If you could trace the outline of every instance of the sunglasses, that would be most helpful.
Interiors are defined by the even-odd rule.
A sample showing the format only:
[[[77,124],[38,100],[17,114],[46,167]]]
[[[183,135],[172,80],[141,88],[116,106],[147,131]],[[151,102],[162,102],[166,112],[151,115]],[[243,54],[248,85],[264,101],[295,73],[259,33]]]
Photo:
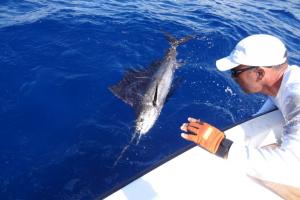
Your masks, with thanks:
[[[237,77],[242,73],[251,69],[257,68],[257,66],[248,66],[250,67],[246,67],[241,69],[231,69],[231,76],[236,78]]]

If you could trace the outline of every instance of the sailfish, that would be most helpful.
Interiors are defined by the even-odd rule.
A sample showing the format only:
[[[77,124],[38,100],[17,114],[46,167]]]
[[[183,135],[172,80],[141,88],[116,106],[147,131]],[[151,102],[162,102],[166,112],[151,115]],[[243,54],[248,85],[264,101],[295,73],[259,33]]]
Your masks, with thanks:
[[[187,36],[180,39],[175,38],[169,34],[165,33],[165,35],[170,45],[170,46],[162,59],[155,62],[147,68],[143,69],[131,69],[126,72],[122,80],[116,84],[109,87],[110,91],[116,96],[131,106],[132,106],[136,113],[137,119],[136,117],[135,133],[142,135],[147,133],[155,123],[160,114],[170,91],[175,71],[182,65],[176,60],[177,52],[177,47],[182,44],[193,38],[192,36]]]

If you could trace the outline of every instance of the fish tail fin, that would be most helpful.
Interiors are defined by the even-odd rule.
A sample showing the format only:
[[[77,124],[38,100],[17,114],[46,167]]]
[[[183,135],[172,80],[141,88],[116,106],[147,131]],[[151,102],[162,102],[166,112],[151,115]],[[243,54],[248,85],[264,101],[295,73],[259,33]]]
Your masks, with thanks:
[[[195,38],[195,36],[189,35],[178,40],[169,33],[168,32],[164,32],[164,34],[166,38],[169,42],[171,46],[176,47],[184,43],[185,43],[191,39]]]
[[[163,32],[164,34],[164,35],[168,41],[171,45],[177,42],[177,39],[171,35],[171,34],[167,32]]]

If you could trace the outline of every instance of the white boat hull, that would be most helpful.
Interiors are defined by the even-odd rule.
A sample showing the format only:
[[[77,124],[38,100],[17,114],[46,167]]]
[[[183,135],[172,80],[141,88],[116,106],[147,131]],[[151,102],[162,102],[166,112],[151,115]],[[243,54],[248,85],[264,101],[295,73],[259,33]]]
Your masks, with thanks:
[[[207,199],[211,200],[228,199],[270,199],[275,200],[281,198],[272,192],[253,181],[242,172],[237,169],[225,160],[212,155],[198,146],[196,146],[179,155],[149,172],[141,177],[108,196],[105,200],[127,200],[168,199]],[[249,145],[262,146],[267,144],[271,141],[276,139],[275,135],[282,132],[282,117],[279,111],[273,111],[264,115],[258,117],[236,126],[225,131],[227,138],[234,140],[246,141]],[[249,136],[250,133],[257,133],[250,141]]]

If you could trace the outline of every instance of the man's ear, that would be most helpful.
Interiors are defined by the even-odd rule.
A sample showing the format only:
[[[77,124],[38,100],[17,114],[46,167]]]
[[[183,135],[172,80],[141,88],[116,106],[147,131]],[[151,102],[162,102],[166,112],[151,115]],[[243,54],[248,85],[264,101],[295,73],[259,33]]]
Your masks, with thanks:
[[[262,68],[258,68],[256,69],[257,81],[263,80],[262,79],[264,78],[265,74],[265,70]]]

